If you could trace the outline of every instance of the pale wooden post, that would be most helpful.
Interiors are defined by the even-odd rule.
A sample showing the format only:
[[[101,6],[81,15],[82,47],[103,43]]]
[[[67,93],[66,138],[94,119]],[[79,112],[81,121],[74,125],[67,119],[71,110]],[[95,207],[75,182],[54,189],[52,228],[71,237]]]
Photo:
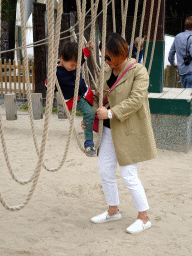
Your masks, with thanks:
[[[23,77],[22,75],[23,83],[23,98],[25,98],[26,91],[25,90],[25,76],[24,63],[23,63],[21,67],[22,69]]]
[[[44,119],[43,118],[43,113],[42,98],[42,93],[31,93],[32,106],[33,110],[33,114],[34,120]]]
[[[5,94],[5,100],[6,116],[6,120],[16,120],[17,118],[17,114],[16,99],[16,95],[14,94]]]
[[[21,71],[21,63],[22,62],[18,61],[18,86],[19,94],[19,98],[21,98],[21,73],[20,75]]]
[[[3,64],[4,68],[5,80],[5,94],[7,94],[7,64],[5,59],[4,61],[4,66]]]
[[[0,80],[1,94],[1,98],[3,98],[3,82],[2,69],[2,61],[0,58]]]
[[[14,92],[16,95],[16,68],[15,59],[13,62],[14,78]]]
[[[12,93],[12,80],[11,73],[12,69],[11,65],[11,61],[9,58],[9,92]]]
[[[67,116],[64,110],[62,102],[60,97],[59,92],[56,92],[57,105],[58,113],[58,118],[61,119],[67,119]]]
[[[35,79],[34,66],[34,61],[32,61],[32,68],[31,66],[32,70],[32,84],[33,92],[35,92]]]

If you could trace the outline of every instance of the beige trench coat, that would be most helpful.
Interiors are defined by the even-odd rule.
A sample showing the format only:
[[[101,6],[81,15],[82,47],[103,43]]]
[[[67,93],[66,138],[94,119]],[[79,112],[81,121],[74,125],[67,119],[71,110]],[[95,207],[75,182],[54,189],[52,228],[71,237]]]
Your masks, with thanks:
[[[155,158],[157,156],[156,145],[152,128],[151,121],[148,98],[149,77],[146,69],[142,64],[137,63],[128,70],[108,95],[108,103],[104,106],[110,105],[111,110],[114,112],[115,116],[110,121],[112,136],[113,141],[118,162],[120,166],[128,165]],[[110,77],[112,71],[110,67],[106,67],[104,73],[104,83],[103,98],[104,98],[109,88],[106,82]],[[128,61],[119,75],[132,63],[135,62],[135,59],[128,59]],[[98,106],[98,101],[94,106],[95,110]]]

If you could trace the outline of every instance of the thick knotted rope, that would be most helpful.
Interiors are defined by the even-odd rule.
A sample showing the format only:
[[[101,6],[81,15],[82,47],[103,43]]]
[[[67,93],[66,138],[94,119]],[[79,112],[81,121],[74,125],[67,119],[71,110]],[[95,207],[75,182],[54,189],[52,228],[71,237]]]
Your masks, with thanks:
[[[125,32],[126,26],[127,16],[128,6],[129,0],[125,0],[125,6],[124,4],[124,0],[121,0],[121,8],[122,24],[122,31],[121,35],[125,40]]]
[[[63,9],[62,4],[62,0],[59,1],[59,5],[56,26],[56,30],[55,41],[54,38],[54,0],[47,0],[48,33],[49,37],[48,66],[48,86],[46,102],[44,126],[42,140],[40,149],[38,148],[32,109],[31,95],[29,77],[29,73],[27,55],[27,50],[24,19],[24,0],[20,0],[22,32],[24,57],[25,75],[26,79],[28,103],[29,107],[29,113],[33,138],[37,154],[39,158],[33,174],[28,180],[20,180],[16,177],[10,164],[3,132],[2,120],[0,111],[0,134],[2,143],[3,151],[8,168],[11,175],[14,180],[23,185],[32,182],[29,192],[24,202],[17,206],[9,206],[4,200],[0,193],[0,201],[6,209],[13,211],[22,209],[30,200],[35,190],[40,173],[41,167],[42,166],[48,171],[58,171],[63,165],[66,159],[72,135],[72,131],[77,139],[77,142],[81,150],[84,151],[84,149],[81,145],[74,127],[74,118],[75,118],[80,77],[82,50],[84,42],[84,34],[83,36],[85,21],[86,0],[80,1],[81,0],[76,0],[79,24],[79,36],[78,53],[77,68],[73,108],[71,116],[67,107],[56,76],[56,71],[60,33],[62,11]],[[69,135],[66,143],[64,155],[58,168],[54,168],[48,169],[43,162],[48,132],[49,125],[53,102],[55,83],[56,83],[64,108],[70,123]],[[107,8],[108,4],[106,0],[102,0],[103,8],[103,19],[102,42],[102,50],[101,69],[100,74],[96,73],[99,77],[100,83],[98,87],[99,95],[99,107],[101,107],[103,102],[104,69],[105,42],[106,34]],[[94,32],[99,0],[91,0],[91,16],[92,14],[90,39],[95,43],[95,34]],[[159,0],[158,4],[152,50],[148,71],[149,74],[150,72],[154,53],[160,9],[161,0]],[[122,21],[122,35],[125,39],[125,33],[128,5],[128,0],[126,0],[124,7],[124,0],[121,1]],[[136,23],[137,19],[138,5],[139,0],[136,0],[132,35],[131,40],[130,53],[131,55],[133,42],[135,34]],[[144,63],[146,62],[152,19],[154,4],[154,0],[152,0],[148,33],[146,50],[144,59]],[[96,149],[99,147],[102,135],[103,121],[100,119],[99,126],[98,140],[96,144]],[[142,34],[146,4],[146,0],[144,0],[139,37],[141,38]],[[116,31],[116,28],[114,20],[115,15],[114,0],[112,1],[113,23],[113,30]],[[95,51],[92,51],[92,55],[95,65],[95,70],[99,70],[96,66],[96,58]],[[88,80],[88,69],[85,64],[84,75],[87,82]],[[1,0],[0,1],[0,26],[1,24]],[[0,36],[1,34],[1,25],[0,27]],[[137,59],[139,54],[137,51]]]
[[[148,52],[149,42],[151,30],[152,21],[154,6],[154,0],[152,0],[151,3],[150,13],[148,27],[148,31],[147,35],[146,42],[145,52],[143,60],[143,64],[145,67]]]
[[[116,24],[115,11],[115,0],[113,0],[112,3],[112,13],[113,27],[113,32],[116,33]]]
[[[106,36],[106,32],[107,14],[107,0],[103,0],[102,4],[103,8],[103,22],[102,39],[102,44],[101,55],[102,53],[101,62],[100,80],[98,91],[99,93],[99,106],[100,108],[103,104],[103,94],[104,76],[104,58],[105,54]],[[96,144],[96,148],[97,150],[99,146],[101,141],[102,136],[103,124],[103,120],[99,120],[99,125],[98,140]]]
[[[1,51],[1,0],[0,1],[0,53]],[[0,59],[1,57],[1,52],[0,54]]]
[[[153,58],[154,54],[156,39],[158,26],[160,11],[161,4],[161,0],[159,0],[158,3],[157,13],[156,17],[155,28],[153,39],[153,43],[151,53],[149,65],[148,69],[148,73],[149,75],[151,70]]]
[[[52,96],[51,93],[52,89],[49,85],[48,90],[47,100],[48,104],[46,105],[45,116],[44,128],[43,135],[41,145],[40,153],[37,165],[35,169],[31,187],[29,192],[24,202],[21,204],[17,206],[9,206],[4,200],[1,194],[0,195],[0,200],[3,206],[8,210],[14,211],[22,209],[29,201],[31,198],[35,190],[38,180],[40,173],[41,167],[43,162],[43,158],[45,150],[46,140],[47,138],[49,121],[51,113],[52,108],[51,101]],[[52,49],[54,49],[54,0],[48,0],[47,3],[48,18],[49,22],[48,26],[49,38],[50,47],[52,47],[49,52],[52,58],[54,53]],[[20,0],[20,4],[21,12],[22,13],[24,9],[24,4],[23,0]],[[24,37],[23,45],[24,49],[26,48],[26,40]],[[52,70],[53,64],[49,62],[49,70]],[[53,73],[53,69],[52,72],[50,71],[50,75],[54,74]],[[22,24],[25,21],[23,20]],[[1,132],[2,135],[2,129],[0,132]],[[26,55],[25,51],[24,50],[25,55]],[[25,71],[26,73],[27,75],[27,71]],[[23,19],[23,17],[20,18]]]
[[[131,38],[130,47],[129,58],[131,58],[133,46],[134,37],[135,37],[136,24],[137,20],[138,8],[139,0],[136,0],[135,3],[134,19],[133,22],[132,34]]]
[[[139,55],[140,51],[141,41],[143,29],[144,21],[146,6],[146,4],[147,0],[144,0],[143,5],[142,15],[141,20],[140,26],[139,37],[140,38],[138,46],[137,51],[136,61],[138,62]]]
[[[91,0],[91,28],[90,35],[90,39],[96,46],[95,37],[95,27],[97,15],[99,0],[96,0],[94,4],[94,2],[95,1]],[[98,69],[100,72],[100,69],[97,64],[96,57],[96,48],[92,49],[94,50],[91,49],[91,57],[94,70],[95,77],[96,83],[95,88],[97,88],[97,85],[99,76]]]

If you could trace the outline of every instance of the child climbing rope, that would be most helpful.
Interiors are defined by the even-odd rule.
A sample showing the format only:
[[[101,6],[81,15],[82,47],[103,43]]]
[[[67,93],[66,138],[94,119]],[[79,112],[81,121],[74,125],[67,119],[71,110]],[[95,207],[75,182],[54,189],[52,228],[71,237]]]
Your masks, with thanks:
[[[75,42],[68,42],[64,44],[60,53],[60,63],[57,67],[57,71],[56,73],[60,87],[66,102],[68,109],[71,110],[73,106],[73,100],[75,87],[76,75],[77,62],[78,54],[78,44]],[[94,111],[92,107],[93,103],[93,93],[89,86],[87,86],[81,74],[80,79],[78,97],[77,108],[83,115],[83,120],[86,125],[86,129],[84,133],[85,137],[84,147],[86,155],[91,157],[96,155],[96,151],[94,147],[93,138],[93,129],[92,127],[94,119]],[[83,48],[83,52],[82,65],[86,59],[90,56],[90,48],[93,48],[93,43],[88,42],[87,47]]]

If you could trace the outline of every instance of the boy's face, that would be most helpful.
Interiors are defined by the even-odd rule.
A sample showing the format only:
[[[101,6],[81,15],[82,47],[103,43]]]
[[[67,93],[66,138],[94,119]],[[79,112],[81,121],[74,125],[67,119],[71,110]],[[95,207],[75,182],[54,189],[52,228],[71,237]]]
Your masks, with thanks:
[[[70,71],[74,71],[77,67],[77,62],[73,60],[65,61],[61,56],[60,58],[61,62],[60,60],[60,66],[64,67],[66,70],[70,72]]]

